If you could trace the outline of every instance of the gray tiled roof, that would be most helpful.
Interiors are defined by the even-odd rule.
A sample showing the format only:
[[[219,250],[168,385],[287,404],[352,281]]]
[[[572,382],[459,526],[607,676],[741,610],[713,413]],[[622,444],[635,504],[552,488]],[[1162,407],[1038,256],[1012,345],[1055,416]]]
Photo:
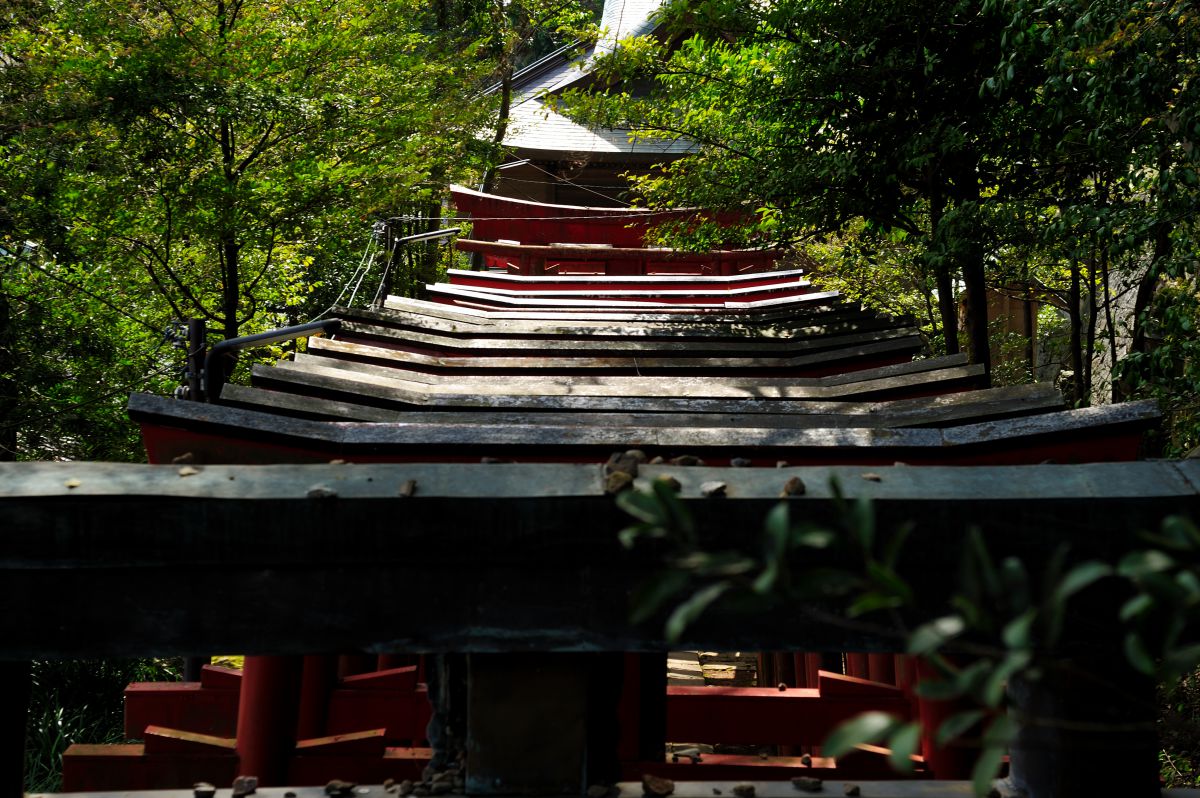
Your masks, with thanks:
[[[601,19],[601,36],[591,52],[571,60],[564,56],[561,63],[539,71],[514,87],[514,103],[510,113],[510,126],[504,145],[525,150],[578,153],[623,153],[681,155],[693,149],[694,143],[683,139],[631,141],[627,130],[591,130],[568,119],[542,101],[545,96],[565,89],[590,74],[595,56],[611,53],[623,38],[651,33],[656,26],[653,15],[661,7],[661,0],[606,0]]]
[[[536,100],[530,100],[512,108],[509,131],[505,139],[505,145],[526,150],[539,150],[553,152],[586,153],[621,153],[681,155],[691,151],[695,144],[685,139],[631,141],[628,131],[605,129],[593,130],[570,120]]]

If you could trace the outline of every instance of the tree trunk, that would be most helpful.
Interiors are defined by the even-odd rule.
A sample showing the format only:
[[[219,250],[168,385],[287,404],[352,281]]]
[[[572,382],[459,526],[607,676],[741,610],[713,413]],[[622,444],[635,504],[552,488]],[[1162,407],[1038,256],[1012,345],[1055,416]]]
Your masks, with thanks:
[[[1070,344],[1074,391],[1074,404],[1078,405],[1085,397],[1084,384],[1082,338],[1080,271],[1078,260],[1072,257],[1070,269],[1070,285],[1068,307],[1070,326]]]
[[[1031,278],[1026,274],[1023,311],[1023,320],[1024,334],[1026,339],[1025,356],[1028,365],[1031,383],[1037,380],[1037,365],[1036,358],[1034,301]]]
[[[1087,326],[1086,355],[1084,360],[1085,382],[1087,393],[1087,404],[1091,405],[1091,398],[1096,339],[1097,333],[1098,308],[1096,300],[1096,274],[1095,251],[1093,247],[1092,256],[1088,262],[1088,288],[1087,301],[1088,315]]]
[[[1109,252],[1106,245],[1100,252],[1100,268],[1101,286],[1103,293],[1103,307],[1105,316],[1107,337],[1110,351],[1109,366],[1110,397],[1113,403],[1120,401],[1120,393],[1118,389],[1116,376],[1117,370],[1117,340],[1114,319],[1112,309],[1112,298],[1110,286],[1109,261]]]
[[[950,263],[944,252],[935,264],[934,269],[943,337],[947,354],[955,354],[959,352],[957,313],[957,305],[954,295]],[[930,245],[935,247],[944,210],[945,199],[940,187],[931,189],[930,200]]]
[[[984,366],[988,384],[990,384],[991,370],[985,273],[984,268],[984,251],[981,239],[982,233],[978,216],[980,194],[975,169],[967,171],[963,182],[963,201],[974,206],[974,217],[967,240],[961,243],[961,264],[966,296],[966,316],[969,340],[969,350],[971,361]]]
[[[19,422],[17,417],[20,409],[18,386],[16,380],[6,376],[15,374],[17,365],[15,353],[16,335],[15,324],[7,294],[3,291],[3,283],[0,283],[0,462],[16,461]]]
[[[222,297],[223,334],[226,339],[237,338],[239,329],[238,312],[240,293],[240,247],[231,235],[226,235],[221,242],[222,256],[224,263],[224,281]]]
[[[498,162],[502,156],[502,145],[507,132],[511,103],[513,69],[511,64],[506,63],[503,68],[500,90],[500,106],[492,143],[493,154],[492,161],[485,173],[481,190],[485,193],[489,193],[493,190],[497,177]]]

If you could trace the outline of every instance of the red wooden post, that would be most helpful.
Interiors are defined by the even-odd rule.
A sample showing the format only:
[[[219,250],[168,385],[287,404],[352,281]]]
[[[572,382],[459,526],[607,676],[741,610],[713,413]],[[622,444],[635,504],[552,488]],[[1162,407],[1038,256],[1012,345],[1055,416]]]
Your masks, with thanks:
[[[896,678],[894,660],[895,655],[888,653],[883,654],[877,653],[871,653],[867,655],[869,680],[889,684],[896,684]]]
[[[807,666],[807,655],[802,653],[797,653],[793,655],[793,664],[796,680],[796,687],[801,688],[814,688],[817,686],[810,676]]]
[[[846,674],[855,678],[868,679],[869,675],[868,658],[866,654],[862,653],[851,653],[849,652],[845,654]]]
[[[237,723],[237,749],[242,774],[257,776],[263,786],[279,786],[286,783],[288,763],[296,742],[298,701],[302,672],[302,658],[298,656],[252,656],[245,659]]]
[[[807,653],[804,655],[806,675],[810,687],[817,687],[819,679],[819,672],[822,666],[823,658],[820,653]]]
[[[308,655],[303,658],[302,674],[296,735],[298,739],[309,739],[325,736],[330,697],[337,680],[337,665],[338,657],[334,655]]]
[[[961,699],[949,700],[934,700],[917,696],[916,703],[921,723],[921,749],[928,768],[936,779],[969,779],[980,750],[952,744],[940,748],[936,743],[936,733],[943,721],[955,714],[973,708],[973,703]],[[912,658],[915,668],[913,683],[914,687],[924,679],[937,677],[937,671],[924,659]]]
[[[419,664],[419,655],[403,654],[381,654],[377,656],[376,665],[376,670],[380,671],[403,667],[413,666]]]
[[[337,674],[339,678],[373,672],[377,669],[377,657],[359,653],[353,654],[345,654],[338,657],[337,666]]]

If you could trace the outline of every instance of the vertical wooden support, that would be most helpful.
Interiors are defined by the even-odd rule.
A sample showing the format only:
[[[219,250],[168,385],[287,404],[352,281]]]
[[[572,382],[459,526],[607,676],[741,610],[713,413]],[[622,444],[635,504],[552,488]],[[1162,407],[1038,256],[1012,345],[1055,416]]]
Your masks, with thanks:
[[[936,739],[936,732],[944,721],[951,716],[976,707],[971,701],[962,699],[950,700],[937,700],[916,696],[916,704],[921,724],[921,751],[928,767],[935,779],[970,779],[980,750],[959,745],[938,746]],[[938,676],[936,670],[923,659],[913,658],[914,669],[911,674],[913,689],[922,680]]]
[[[21,798],[24,794],[24,769],[26,729],[31,688],[31,663],[27,661],[0,661],[0,684],[3,688],[0,692],[0,792],[0,798]]]
[[[666,754],[667,698],[667,654],[647,653],[636,655],[638,670],[639,720],[638,757],[641,761],[662,761]]]
[[[407,654],[378,654],[376,660],[376,670],[381,671],[404,667],[414,666],[419,664],[419,655]]]
[[[337,665],[337,677],[342,678],[376,671],[377,657],[361,653],[339,655]]]
[[[612,654],[474,654],[469,656],[467,765],[466,788],[469,795],[542,794],[580,795],[595,783],[612,783],[618,776],[616,707],[619,696],[623,664],[620,655]]]
[[[774,656],[776,676],[777,681],[772,686],[776,686],[780,683],[793,687],[797,686],[797,680],[793,655],[786,653],[775,653]]]
[[[246,658],[243,673],[237,724],[237,749],[242,774],[257,776],[263,786],[279,786],[286,782],[288,763],[296,741],[298,699],[302,673],[302,658],[298,656],[252,656]]]
[[[779,682],[776,678],[775,658],[771,652],[758,652],[757,657],[757,682],[760,687],[774,686]]]
[[[329,704],[332,692],[336,684],[338,657],[331,654],[305,655],[303,661],[296,735],[298,739],[308,739],[325,736]]]
[[[188,319],[187,331],[186,374],[187,398],[192,401],[206,401],[203,391],[204,380],[203,369],[207,353],[207,339],[206,320],[197,318]],[[198,682],[204,665],[211,663],[211,657],[184,657],[183,680],[187,682]]]
[[[894,664],[894,654],[886,653],[887,654],[871,653],[867,655],[869,680],[892,685],[896,684],[896,680]]]
[[[849,652],[845,654],[846,670],[846,675],[857,678],[865,679],[869,679],[869,672],[868,655],[864,653]]]
[[[807,655],[802,653],[797,653],[792,655],[793,659],[793,666],[796,678],[796,687],[801,688],[814,688],[818,686],[810,677],[807,666]]]
[[[805,653],[804,658],[806,677],[810,687],[815,688],[819,686],[819,672],[823,666],[823,655],[819,653]]]

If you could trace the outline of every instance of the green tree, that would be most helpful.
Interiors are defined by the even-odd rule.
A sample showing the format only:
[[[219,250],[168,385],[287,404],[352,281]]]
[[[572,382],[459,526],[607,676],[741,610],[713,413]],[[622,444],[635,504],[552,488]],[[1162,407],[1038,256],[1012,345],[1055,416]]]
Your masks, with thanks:
[[[701,150],[639,184],[650,205],[756,209],[751,237],[794,242],[829,236],[845,245],[849,263],[898,270],[918,293],[914,307],[936,293],[940,307],[932,329],[942,331],[947,352],[956,350],[956,285],[966,288],[970,349],[979,362],[986,352],[984,285],[1024,284],[1032,297],[1052,298],[1071,316],[1076,398],[1087,402],[1093,354],[1118,348],[1120,291],[1114,283],[1135,284],[1134,359],[1143,372],[1157,367],[1147,353],[1146,330],[1164,277],[1178,281],[1195,272],[1197,200],[1196,32],[1195,4],[1184,0],[1008,2],[793,0],[770,4],[674,0],[662,16],[673,38],[634,41],[609,59],[608,73],[649,86],[649,95],[613,90],[574,97],[576,113],[591,122],[694,138]],[[872,253],[903,251],[890,265]],[[703,244],[703,228],[684,231]]]
[[[226,338],[307,318],[326,308],[354,268],[371,222],[414,200],[437,198],[448,180],[477,167],[476,131],[486,124],[491,109],[480,93],[491,66],[486,58],[448,48],[429,8],[412,0],[300,2],[161,0],[116,4],[94,0],[69,3],[22,0],[0,14],[0,252],[0,423],[5,451],[24,450],[21,456],[88,456],[88,450],[69,446],[60,453],[19,442],[15,429],[24,426],[26,443],[57,437],[47,419],[71,416],[76,406],[89,418],[99,404],[115,420],[128,387],[139,388],[180,356],[159,345],[171,320],[202,316]]]
[[[958,350],[954,279],[959,277],[966,287],[971,348],[975,360],[988,362],[983,274],[987,238],[986,215],[981,209],[996,181],[997,101],[978,90],[998,62],[1003,17],[966,2],[868,2],[692,3],[685,0],[668,4],[664,19],[676,30],[697,31],[677,47],[649,39],[619,51],[609,66],[618,75],[653,78],[654,91],[646,99],[627,93],[590,100],[579,98],[582,113],[593,120],[693,138],[702,146],[699,155],[676,162],[640,185],[651,204],[758,209],[757,232],[769,238],[794,241],[842,231],[862,220],[867,233],[902,237],[919,249],[917,264],[935,281],[947,351]]]
[[[154,0],[120,5],[103,2],[66,3],[31,24],[11,29],[0,45],[23,73],[40,74],[42,116],[24,119],[27,128],[8,145],[25,158],[23,167],[57,175],[53,213],[64,229],[63,249],[54,255],[140,267],[176,317],[206,316],[229,338],[263,315],[265,305],[295,303],[331,230],[386,210],[433,179],[439,183],[460,159],[481,119],[468,96],[475,83],[471,62],[433,48],[419,4],[404,2],[287,2]]]

